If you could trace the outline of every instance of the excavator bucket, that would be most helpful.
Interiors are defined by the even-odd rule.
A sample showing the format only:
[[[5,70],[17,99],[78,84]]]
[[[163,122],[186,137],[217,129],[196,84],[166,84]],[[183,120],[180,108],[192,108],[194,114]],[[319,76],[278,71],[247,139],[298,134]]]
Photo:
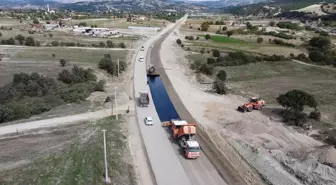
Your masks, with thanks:
[[[242,106],[238,106],[238,109],[237,110],[241,112],[245,112],[246,111],[244,107]]]
[[[167,127],[172,125],[171,124],[170,121],[165,121],[167,122],[163,122],[162,125],[163,127]]]

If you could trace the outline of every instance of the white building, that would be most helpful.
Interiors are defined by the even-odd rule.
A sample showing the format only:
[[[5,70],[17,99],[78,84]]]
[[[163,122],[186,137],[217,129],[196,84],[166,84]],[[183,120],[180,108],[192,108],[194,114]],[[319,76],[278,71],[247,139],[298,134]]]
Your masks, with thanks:
[[[86,27],[82,27],[74,26],[73,32],[74,31],[76,33],[81,33],[86,35],[99,36],[106,36],[119,34],[119,31],[114,29],[106,28],[96,28]]]

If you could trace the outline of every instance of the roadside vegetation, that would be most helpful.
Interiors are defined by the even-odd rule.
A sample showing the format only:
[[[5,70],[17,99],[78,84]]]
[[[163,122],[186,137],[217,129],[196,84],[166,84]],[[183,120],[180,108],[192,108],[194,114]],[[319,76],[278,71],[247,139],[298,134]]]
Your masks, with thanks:
[[[9,147],[8,143],[18,147],[17,150],[22,152],[24,147],[26,151],[29,146],[29,152],[24,151],[25,155],[21,159],[25,159],[30,161],[28,164],[20,165],[16,168],[0,172],[0,184],[5,185],[36,184],[35,185],[55,184],[88,185],[93,185],[104,184],[104,156],[103,135],[101,130],[106,129],[106,137],[108,165],[108,174],[112,184],[125,185],[136,185],[134,169],[130,161],[127,161],[130,154],[128,150],[124,124],[125,120],[121,119],[117,121],[112,116],[104,119],[88,123],[88,122],[55,129],[51,129],[46,132],[40,133],[27,134],[30,140],[26,144],[27,139],[23,136],[15,136],[15,138],[7,138],[6,143],[2,143],[2,146]],[[0,157],[7,157],[7,161],[0,161],[1,162],[14,162],[19,159],[20,154],[16,153],[8,158],[9,153],[2,151]],[[22,141],[26,145],[19,146]],[[39,149],[41,145],[45,148]]]
[[[84,101],[93,91],[104,91],[104,82],[102,81],[97,82],[97,78],[93,73],[93,69],[85,69],[75,66],[74,66],[71,71],[64,69],[59,75],[57,80],[49,77],[43,76],[37,73],[28,74],[24,73],[14,74],[12,82],[0,88],[0,123],[26,118],[51,110],[51,109],[66,103],[74,103]]]

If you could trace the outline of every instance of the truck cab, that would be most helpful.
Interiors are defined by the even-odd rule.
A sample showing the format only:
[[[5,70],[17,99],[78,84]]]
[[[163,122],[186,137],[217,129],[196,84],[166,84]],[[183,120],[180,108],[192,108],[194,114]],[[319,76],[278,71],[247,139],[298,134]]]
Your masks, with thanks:
[[[186,141],[186,147],[184,148],[185,156],[188,159],[195,159],[199,157],[200,155],[200,147],[197,141]]]

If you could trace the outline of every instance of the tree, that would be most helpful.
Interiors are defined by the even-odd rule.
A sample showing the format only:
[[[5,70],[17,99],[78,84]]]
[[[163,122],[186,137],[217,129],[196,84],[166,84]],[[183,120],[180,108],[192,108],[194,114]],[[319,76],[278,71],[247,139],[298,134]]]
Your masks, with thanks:
[[[227,29],[227,27],[223,26],[222,29],[222,31],[226,31]]]
[[[217,79],[213,82],[213,87],[214,91],[218,94],[225,94],[227,93],[227,89],[225,84],[224,81]]]
[[[180,45],[182,44],[182,41],[179,39],[177,39],[176,42],[179,46]]]
[[[20,45],[24,45],[23,44],[25,40],[25,37],[23,35],[19,34],[17,36],[16,34],[15,40],[18,40]]]
[[[232,34],[233,36],[233,31],[227,31],[227,35],[229,38]]]
[[[52,46],[56,46],[55,47],[60,45],[61,44],[57,41],[52,41],[51,44]]]
[[[209,25],[209,23],[207,22],[203,22],[201,25],[201,31],[208,31]]]
[[[105,43],[104,42],[100,42],[99,45],[100,48],[104,48],[105,47]]]
[[[85,22],[81,22],[77,25],[80,27],[86,27],[87,25],[87,23]]]
[[[310,39],[309,44],[310,46],[318,48],[322,50],[326,50],[330,49],[331,45],[331,41],[330,38],[322,36],[318,36],[320,37],[312,37],[314,38]]]
[[[207,34],[204,36],[206,40],[212,39],[210,38],[212,37],[208,34]]]
[[[106,42],[106,46],[109,48],[114,48],[115,46],[115,45],[111,40],[107,40]]]
[[[257,43],[262,43],[263,42],[263,38],[262,37],[258,37],[257,39]]]
[[[203,55],[205,52],[205,48],[202,48],[200,51],[201,54]]]
[[[27,37],[25,41],[25,45],[28,46],[35,46],[35,41],[33,37]]]
[[[126,45],[122,42],[118,44],[120,48],[126,48]]]
[[[39,24],[39,21],[36,19],[34,19],[33,22],[33,24]]]
[[[227,74],[225,70],[220,70],[217,74],[216,76],[219,80],[224,81],[227,79]]]
[[[272,21],[268,24],[272,27],[275,26],[275,22],[273,21]]]
[[[220,51],[217,49],[213,49],[213,53],[212,53],[214,57],[220,57]]]
[[[52,54],[52,56],[54,59],[56,55],[54,54]]]
[[[0,36],[1,38],[2,34],[0,31]]]
[[[199,69],[199,73],[200,72],[207,75],[212,75],[213,71],[212,72],[213,68],[213,67],[205,63],[201,65]]]
[[[308,93],[300,90],[291,90],[284,94],[280,94],[276,99],[279,104],[288,110],[292,110],[296,112],[301,112],[304,110],[304,106],[308,106],[314,108],[318,107],[317,106],[317,103],[314,97]]]
[[[67,63],[67,61],[63,59],[62,58],[59,62],[63,68],[64,66],[65,68],[65,66]]]

